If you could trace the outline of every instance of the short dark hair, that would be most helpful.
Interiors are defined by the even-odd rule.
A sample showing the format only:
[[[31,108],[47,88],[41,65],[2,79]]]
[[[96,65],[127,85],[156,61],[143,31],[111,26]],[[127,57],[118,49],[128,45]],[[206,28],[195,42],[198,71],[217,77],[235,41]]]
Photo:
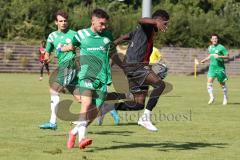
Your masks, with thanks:
[[[55,19],[57,22],[57,16],[61,16],[65,18],[66,19],[68,19],[68,14],[66,12],[62,11],[57,11],[55,14]]]
[[[109,19],[109,15],[107,14],[108,13],[101,9],[94,9],[92,13],[91,17],[104,18],[108,20]]]
[[[211,39],[213,36],[217,36],[215,37],[219,38],[219,35],[215,33],[212,33],[210,36]]]
[[[152,16],[152,18],[155,18],[160,17],[164,20],[166,21],[169,20],[169,15],[167,11],[159,9],[160,10],[155,11]]]

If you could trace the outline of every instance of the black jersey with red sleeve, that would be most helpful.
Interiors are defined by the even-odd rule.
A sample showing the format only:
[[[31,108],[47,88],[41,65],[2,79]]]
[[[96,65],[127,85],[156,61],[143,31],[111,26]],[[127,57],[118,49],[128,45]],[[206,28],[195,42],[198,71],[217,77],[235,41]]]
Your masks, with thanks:
[[[149,59],[153,48],[153,44],[154,28],[152,25],[140,24],[139,24],[136,29],[136,30],[130,33],[130,41],[126,54],[124,61],[126,64],[137,63],[144,63],[148,64],[149,63]]]

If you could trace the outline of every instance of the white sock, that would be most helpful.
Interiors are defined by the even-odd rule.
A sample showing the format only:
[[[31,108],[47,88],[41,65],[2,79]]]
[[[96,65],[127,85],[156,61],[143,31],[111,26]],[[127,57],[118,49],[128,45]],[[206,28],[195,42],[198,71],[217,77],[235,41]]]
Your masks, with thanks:
[[[222,87],[223,92],[224,96],[224,99],[227,99],[228,97],[227,93],[228,95],[228,90],[226,84],[223,86]]]
[[[150,121],[150,117],[151,111],[147,109],[145,109],[143,115],[141,116],[141,120],[144,121]]]
[[[84,137],[85,139],[87,124],[88,124],[87,121],[80,121],[76,127],[78,128],[77,131],[78,129],[79,141],[80,142]]]
[[[60,100],[59,95],[57,92],[53,93],[52,91],[51,96],[51,112],[50,123],[55,124],[56,124],[57,118],[56,114],[57,112],[58,104]]]
[[[71,132],[73,135],[77,135],[78,133],[78,126],[81,121],[75,121],[76,125],[75,126],[71,131]]]
[[[147,109],[145,109],[144,112],[144,114],[149,115],[151,114],[151,111]]]
[[[78,127],[76,125],[71,131],[71,132],[73,135],[77,135],[78,133]]]
[[[213,83],[207,83],[207,88],[210,98],[214,98],[213,93]]]

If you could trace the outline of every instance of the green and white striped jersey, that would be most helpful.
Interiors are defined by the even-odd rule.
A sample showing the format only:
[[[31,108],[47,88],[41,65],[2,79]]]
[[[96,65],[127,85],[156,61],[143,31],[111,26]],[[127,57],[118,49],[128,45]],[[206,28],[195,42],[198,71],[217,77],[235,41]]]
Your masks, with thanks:
[[[62,52],[58,52],[57,49],[63,46],[69,45],[72,44],[73,39],[76,34],[76,32],[70,29],[65,32],[55,31],[50,34],[49,35],[47,41],[46,48],[46,52],[50,53],[54,51],[55,49],[55,53],[58,59],[58,64],[62,64],[67,61],[71,60],[76,54],[76,52],[74,51]]]
[[[219,44],[215,45],[211,45],[208,47],[208,51],[210,55],[217,54],[220,56],[224,56],[228,55],[228,51],[227,50],[223,45]],[[215,70],[221,69],[225,69],[224,60],[225,59],[219,58],[216,59],[212,56],[210,56],[210,67],[213,69],[217,69]]]
[[[109,54],[111,49],[113,38],[111,31],[107,30],[101,33],[96,33],[91,30],[91,28],[89,28],[85,29],[79,30],[73,39],[73,45],[75,46],[79,46],[80,48],[80,61],[81,69],[78,74],[78,77],[81,81],[81,79],[85,79],[100,80],[102,83],[107,84],[111,84],[112,80],[111,75],[111,70],[109,62]]]

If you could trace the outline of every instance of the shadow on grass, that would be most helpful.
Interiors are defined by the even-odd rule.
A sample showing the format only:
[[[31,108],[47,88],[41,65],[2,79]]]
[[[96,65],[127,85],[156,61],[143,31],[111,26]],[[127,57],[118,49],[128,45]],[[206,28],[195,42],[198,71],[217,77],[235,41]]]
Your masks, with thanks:
[[[136,132],[128,131],[101,131],[99,132],[87,132],[90,134],[94,134],[105,135],[109,135],[124,136],[129,136],[134,133]]]
[[[125,136],[129,136],[134,133],[136,132],[130,131],[105,131],[91,132],[92,131],[88,132],[88,134],[92,134],[107,135],[112,135]],[[38,136],[38,138],[53,137],[67,137],[68,135],[68,133],[56,133],[56,132],[47,130],[50,134]],[[116,126],[112,125],[103,125],[106,126],[110,126],[117,127],[131,125],[137,126],[137,124],[135,123],[122,123],[124,124],[120,124]],[[97,126],[100,127],[102,126]]]
[[[229,105],[240,105],[240,102],[228,102]]]
[[[44,150],[43,153],[52,154],[50,155],[61,154],[62,152],[62,150],[58,148],[55,148],[51,150]]]
[[[174,95],[170,96],[172,95],[165,95],[162,97],[175,98],[182,98],[183,96]]]
[[[121,145],[110,146],[112,147],[97,148],[85,151],[88,152],[98,151],[115,150],[121,149],[146,148],[151,148],[151,149],[155,148],[156,150],[161,151],[167,152],[173,150],[195,150],[203,148],[224,148],[229,144],[225,143],[211,143],[193,142],[171,142],[153,143],[129,143],[113,141],[113,143],[116,143]]]
[[[111,124],[113,125],[107,125],[103,124],[102,126],[111,126],[115,127],[122,126],[137,126],[137,122],[128,122],[130,123],[123,122],[119,122],[121,123],[117,125]],[[97,126],[96,124],[95,126]]]

